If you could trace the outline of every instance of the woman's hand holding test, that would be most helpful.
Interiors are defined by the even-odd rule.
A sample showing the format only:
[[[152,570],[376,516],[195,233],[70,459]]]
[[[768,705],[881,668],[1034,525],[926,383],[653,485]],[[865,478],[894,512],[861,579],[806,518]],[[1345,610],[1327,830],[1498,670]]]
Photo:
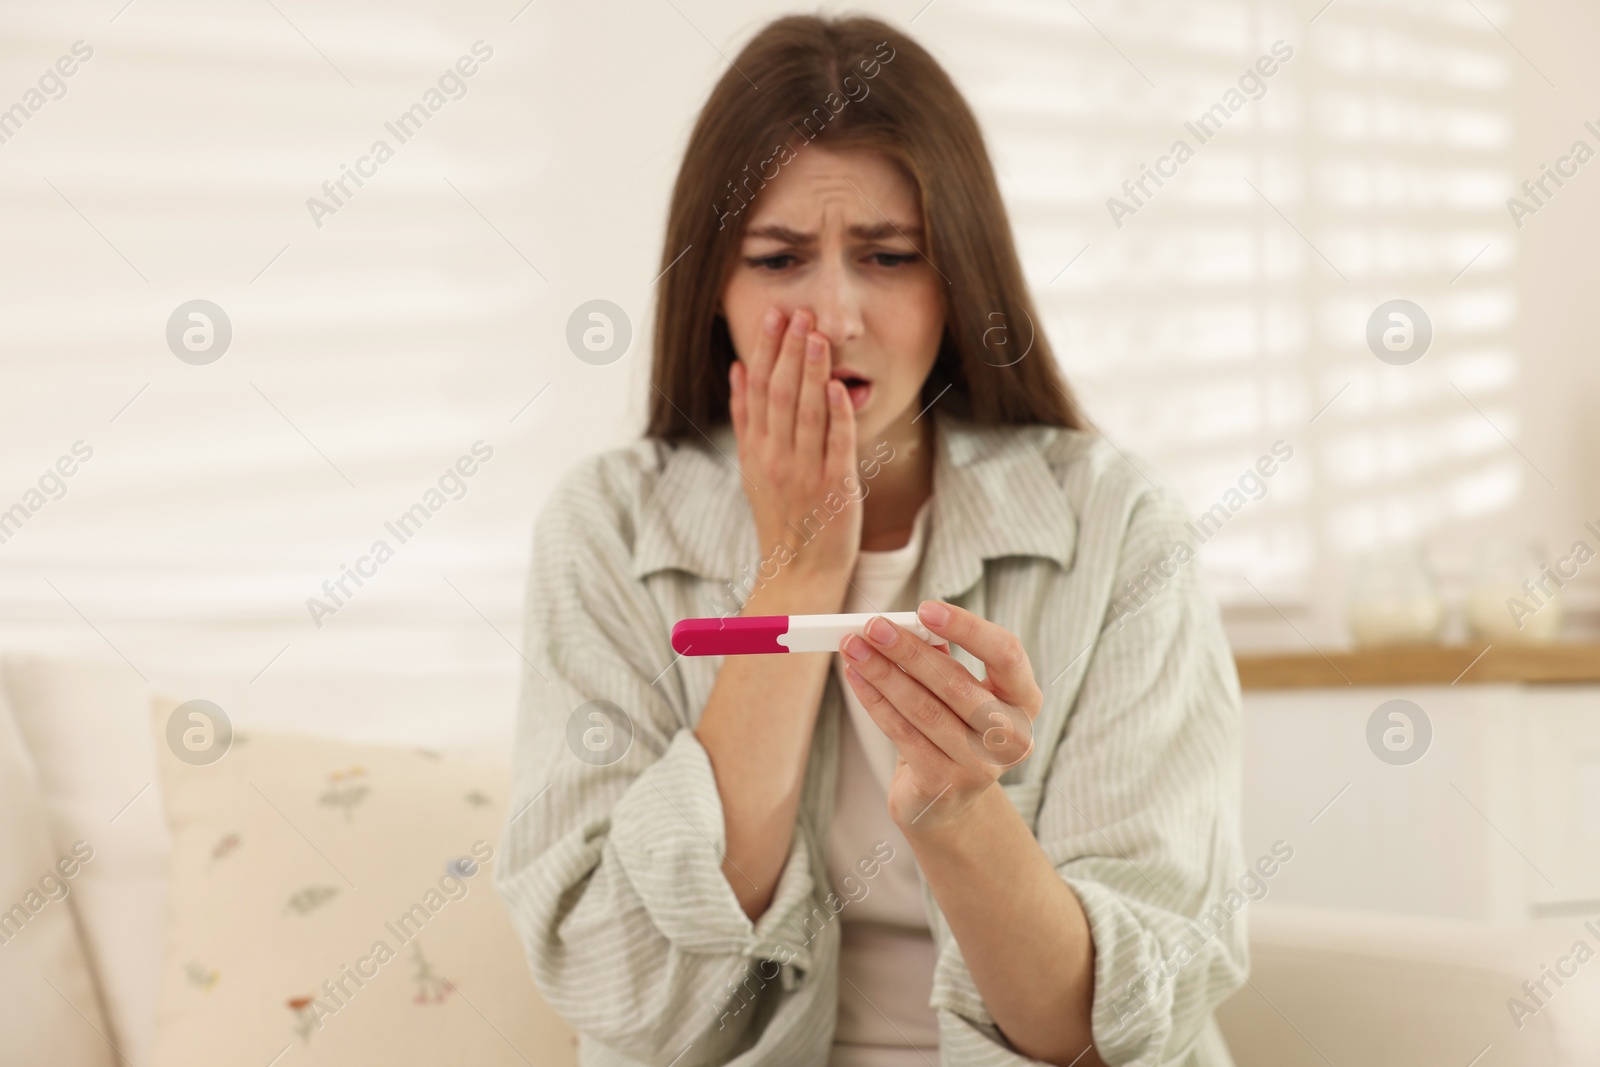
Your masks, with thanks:
[[[1023,760],[1033,749],[1032,726],[1042,707],[1042,695],[1020,640],[1003,628],[955,605],[925,600],[918,617],[939,638],[965,649],[987,667],[982,682],[942,650],[884,619],[868,625],[869,641],[853,635],[840,642],[848,661],[846,673],[859,700],[900,753],[888,795],[890,815],[904,833],[996,1024],[1014,1047],[1035,1060],[1074,1067],[1105,1067],[1091,1041],[1095,946],[1081,902],[1056,871],[1022,816],[996,784],[1002,770]],[[876,631],[887,625],[894,639],[881,641]]]
[[[936,601],[924,601],[917,616],[938,638],[963,648],[986,665],[986,679],[980,680],[948,654],[945,646],[932,644],[887,619],[875,618],[867,627],[868,640],[852,635],[840,642],[847,660],[846,675],[863,707],[895,745],[899,755],[888,795],[890,815],[908,836],[954,823],[1011,766],[1023,760],[1033,749],[1032,726],[1042,707],[1042,695],[1021,642],[1011,632],[963,608]]]

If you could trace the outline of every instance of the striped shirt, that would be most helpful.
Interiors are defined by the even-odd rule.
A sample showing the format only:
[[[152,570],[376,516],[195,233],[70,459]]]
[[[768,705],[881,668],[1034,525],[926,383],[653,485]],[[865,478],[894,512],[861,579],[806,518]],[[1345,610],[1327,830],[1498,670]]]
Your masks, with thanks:
[[[494,875],[543,996],[578,1031],[584,1067],[722,1064],[815,1067],[827,1061],[838,1009],[839,911],[824,861],[836,792],[842,694],[830,670],[811,743],[791,849],[767,911],[750,921],[723,875],[724,818],[710,760],[693,732],[723,658],[675,656],[668,639],[675,620],[737,613],[762,560],[729,425],[677,445],[650,438],[582,460],[561,478],[536,523],[526,608],[524,679],[513,763],[514,790]],[[1095,945],[1092,1034],[1107,1064],[1232,1067],[1212,1012],[1247,976],[1245,913],[1232,904],[1244,866],[1239,834],[1240,694],[1217,610],[1178,544],[1190,542],[1177,495],[1151,483],[1100,437],[1052,426],[978,426],[936,410],[932,513],[917,599],[947,599],[1018,635],[1044,694],[1030,757],[1006,769],[998,782],[1086,913]],[[932,995],[943,1067],[1031,1064],[1000,1033],[928,888],[923,899],[938,948]],[[985,667],[959,646],[950,653],[981,679]]]

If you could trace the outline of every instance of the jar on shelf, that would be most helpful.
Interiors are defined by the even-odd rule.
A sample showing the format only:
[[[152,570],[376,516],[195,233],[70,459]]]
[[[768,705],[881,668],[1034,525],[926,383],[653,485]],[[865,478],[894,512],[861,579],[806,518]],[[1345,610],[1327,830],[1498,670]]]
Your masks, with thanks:
[[[1563,618],[1562,601],[1559,591],[1561,579],[1550,571],[1541,548],[1533,542],[1488,541],[1480,545],[1466,595],[1465,612],[1469,626],[1477,638],[1492,642],[1540,643],[1554,641],[1559,634]]]
[[[1364,647],[1432,643],[1437,641],[1445,613],[1436,582],[1418,546],[1409,545],[1367,553],[1356,560],[1351,578],[1346,607],[1346,621],[1356,644]]]

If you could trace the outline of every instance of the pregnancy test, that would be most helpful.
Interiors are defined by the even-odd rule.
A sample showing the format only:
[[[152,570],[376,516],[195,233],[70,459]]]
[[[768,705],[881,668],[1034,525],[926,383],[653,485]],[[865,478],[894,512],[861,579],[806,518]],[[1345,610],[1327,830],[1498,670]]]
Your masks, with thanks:
[[[867,621],[880,615],[930,643],[943,646],[945,642],[922,625],[915,611],[899,612],[760,616],[719,618],[687,618],[675,623],[671,633],[671,644],[675,651],[686,656],[741,655],[804,652],[837,652],[845,635],[855,634],[864,638]]]

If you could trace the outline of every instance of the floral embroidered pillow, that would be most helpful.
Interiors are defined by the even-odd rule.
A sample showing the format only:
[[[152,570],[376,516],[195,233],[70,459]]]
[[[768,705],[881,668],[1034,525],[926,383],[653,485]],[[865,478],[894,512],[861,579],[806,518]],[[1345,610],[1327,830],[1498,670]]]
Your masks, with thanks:
[[[544,1004],[530,980],[521,945],[490,882],[509,793],[506,762],[413,749],[232,729],[224,709],[204,700],[157,699],[152,707],[161,785],[173,845],[168,918],[152,1067],[207,1067],[224,1062],[271,1064],[576,1064],[576,1046],[570,1029]]]

